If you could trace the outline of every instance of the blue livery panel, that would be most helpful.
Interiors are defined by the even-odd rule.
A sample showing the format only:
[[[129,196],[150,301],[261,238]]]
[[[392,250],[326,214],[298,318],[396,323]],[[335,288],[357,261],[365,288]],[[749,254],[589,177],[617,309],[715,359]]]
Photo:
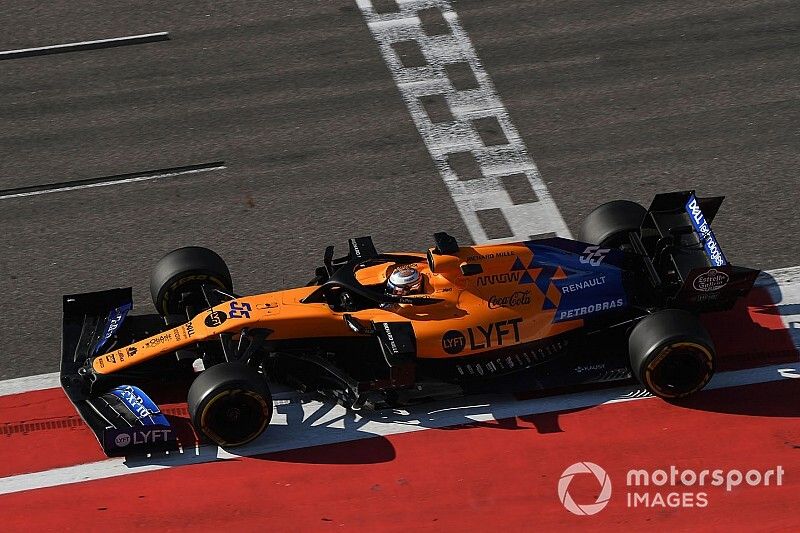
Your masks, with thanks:
[[[692,194],[685,205],[685,209],[689,216],[694,229],[703,243],[705,252],[710,261],[713,266],[726,266],[728,262],[717,241],[709,223],[706,219],[698,202],[696,196]]]
[[[615,269],[607,269],[602,273],[588,273],[552,281],[561,294],[554,322],[577,319],[612,310],[619,310],[627,305],[627,298],[622,282],[621,272]]]
[[[170,425],[166,418],[160,411],[156,404],[139,388],[131,385],[121,385],[109,391],[124,403],[136,417],[137,419],[145,425]]]
[[[146,445],[152,447],[167,446],[175,441],[174,431],[166,417],[161,413],[157,405],[139,387],[128,385],[120,385],[109,392],[120,400],[142,425],[128,428],[107,428],[103,433],[104,448],[113,453],[124,452],[138,446]]]
[[[132,309],[132,303],[128,302],[110,311],[105,321],[103,331],[100,338],[94,347],[90,355],[97,355],[110,339],[113,334],[120,328],[127,315]]]
[[[621,252],[608,248],[555,238],[539,241],[529,241],[524,244],[533,252],[533,261],[532,265],[550,267],[552,271],[547,281],[557,288],[559,295],[556,305],[555,322],[588,318],[601,313],[620,310],[628,305],[628,299],[623,282],[623,270],[621,266]],[[557,267],[567,276],[560,279],[552,278]],[[547,287],[540,287],[543,293],[547,295]]]

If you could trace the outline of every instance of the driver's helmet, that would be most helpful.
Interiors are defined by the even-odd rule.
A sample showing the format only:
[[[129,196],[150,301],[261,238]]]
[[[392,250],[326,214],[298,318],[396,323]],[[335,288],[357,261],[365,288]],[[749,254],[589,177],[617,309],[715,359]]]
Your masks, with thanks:
[[[396,268],[389,277],[386,287],[387,294],[398,295],[403,296],[420,292],[422,285],[422,277],[419,271],[411,265],[404,265]]]

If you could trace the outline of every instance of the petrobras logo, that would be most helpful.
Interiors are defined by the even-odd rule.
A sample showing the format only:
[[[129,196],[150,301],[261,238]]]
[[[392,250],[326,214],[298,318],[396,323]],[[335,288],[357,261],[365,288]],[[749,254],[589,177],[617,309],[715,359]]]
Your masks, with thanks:
[[[612,486],[609,476],[603,468],[594,463],[586,461],[574,464],[566,468],[559,479],[558,488],[558,494],[561,502],[567,510],[573,514],[581,516],[587,516],[596,514],[603,510],[609,503],[612,493]],[[576,475],[590,474],[594,476],[599,485],[600,489],[597,497],[594,502],[588,503],[577,503],[573,498],[569,491],[569,487]]]
[[[691,195],[685,207],[685,208],[691,219],[694,228],[703,243],[705,251],[713,266],[723,266],[728,263],[719,245],[709,224],[704,215],[696,197]]]
[[[703,292],[712,292],[717,291],[726,286],[729,280],[729,276],[724,272],[712,268],[706,272],[701,274],[694,279],[693,286],[696,290]]]
[[[579,318],[599,312],[622,308],[625,304],[624,298],[617,298],[584,306],[567,309],[563,309],[559,308],[556,320],[556,322]]]

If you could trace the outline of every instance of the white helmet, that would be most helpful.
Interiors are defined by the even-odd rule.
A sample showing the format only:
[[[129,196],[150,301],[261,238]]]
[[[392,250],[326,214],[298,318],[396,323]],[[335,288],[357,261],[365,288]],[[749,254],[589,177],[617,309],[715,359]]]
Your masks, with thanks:
[[[386,290],[388,294],[397,295],[402,296],[419,292],[422,286],[422,277],[419,271],[411,265],[403,265],[396,268],[388,278]]]

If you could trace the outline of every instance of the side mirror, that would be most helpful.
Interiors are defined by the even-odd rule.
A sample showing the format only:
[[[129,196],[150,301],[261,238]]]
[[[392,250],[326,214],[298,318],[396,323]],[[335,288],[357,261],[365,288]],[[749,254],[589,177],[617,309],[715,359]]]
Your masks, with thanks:
[[[354,332],[358,334],[370,335],[374,333],[374,330],[370,327],[366,327],[357,319],[350,314],[345,313],[343,316],[344,321],[349,328]]]
[[[460,267],[461,271],[464,276],[472,276],[480,274],[484,271],[481,265],[477,263],[463,263]]]

